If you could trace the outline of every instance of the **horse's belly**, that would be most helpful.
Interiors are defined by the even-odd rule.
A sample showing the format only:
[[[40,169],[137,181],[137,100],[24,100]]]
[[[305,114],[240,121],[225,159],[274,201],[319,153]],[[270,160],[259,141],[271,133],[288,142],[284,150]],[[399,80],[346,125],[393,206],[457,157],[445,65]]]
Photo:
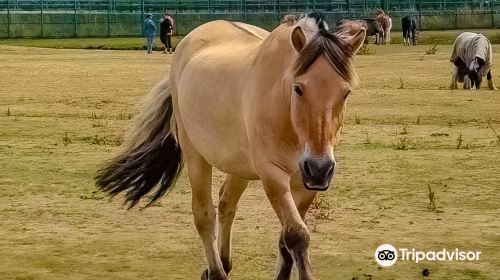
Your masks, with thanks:
[[[177,86],[177,96],[179,111],[183,126],[192,144],[199,154],[212,165],[224,172],[234,174],[249,179],[258,179],[251,156],[241,108],[241,91],[238,87],[238,82],[233,72],[227,68],[217,70],[198,64],[197,67],[185,67],[179,79]]]

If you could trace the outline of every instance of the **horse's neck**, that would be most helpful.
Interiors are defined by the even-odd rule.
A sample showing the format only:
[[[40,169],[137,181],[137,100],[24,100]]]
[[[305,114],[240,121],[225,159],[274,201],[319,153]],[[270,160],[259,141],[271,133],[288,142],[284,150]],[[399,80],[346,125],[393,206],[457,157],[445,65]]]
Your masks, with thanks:
[[[260,46],[251,69],[250,78],[251,84],[246,84],[252,89],[248,93],[252,104],[255,124],[259,129],[268,130],[263,135],[273,134],[277,137],[269,137],[269,141],[274,140],[290,142],[289,138],[294,136],[285,135],[287,130],[289,135],[293,129],[290,117],[290,106],[291,82],[289,72],[297,54],[293,48],[289,40],[291,27],[285,26],[280,26],[268,36]],[[285,136],[288,140],[279,139]]]
[[[269,35],[262,43],[259,47],[256,59],[256,63],[259,63],[260,65],[280,63],[284,65],[282,67],[288,67],[294,55],[294,51],[289,41],[290,37],[291,27],[285,25],[281,25],[272,32]],[[268,58],[272,58],[271,60]]]
[[[282,105],[283,102],[289,102],[289,97],[284,96],[283,91],[283,87],[292,63],[297,55],[290,42],[290,36],[291,26],[282,25],[269,35],[260,46],[251,70],[254,77],[258,80],[255,84],[258,87],[254,93],[260,98],[264,98],[268,102],[278,103],[274,105]]]

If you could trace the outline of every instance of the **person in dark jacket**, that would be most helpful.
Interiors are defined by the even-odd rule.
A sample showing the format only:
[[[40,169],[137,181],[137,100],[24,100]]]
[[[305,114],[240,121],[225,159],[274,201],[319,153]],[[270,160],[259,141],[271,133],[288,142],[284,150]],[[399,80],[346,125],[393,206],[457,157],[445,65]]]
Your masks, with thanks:
[[[146,39],[146,45],[147,53],[150,54],[152,53],[152,49],[154,37],[155,36],[156,28],[155,24],[152,19],[152,15],[153,14],[150,13],[146,14],[146,18],[144,21],[144,27],[143,34]]]
[[[160,38],[161,42],[165,45],[165,54],[168,50],[168,53],[171,53],[173,47],[171,41],[171,37],[173,33],[174,24],[173,23],[173,18],[167,13],[165,13],[160,24]]]

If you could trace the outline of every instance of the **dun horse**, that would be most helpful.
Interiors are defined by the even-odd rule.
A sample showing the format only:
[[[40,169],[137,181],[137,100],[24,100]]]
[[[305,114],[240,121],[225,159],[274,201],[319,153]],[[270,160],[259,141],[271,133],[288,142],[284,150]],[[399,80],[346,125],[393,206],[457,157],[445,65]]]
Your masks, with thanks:
[[[262,180],[264,190],[282,225],[279,241],[279,256],[276,279],[289,279],[293,263],[297,268],[300,280],[313,279],[308,251],[310,238],[304,217],[317,192],[326,190],[334,173],[335,163],[333,147],[339,140],[346,99],[356,81],[352,58],[365,40],[365,30],[361,29],[351,37],[330,33],[322,18],[316,14],[300,18],[288,17],[286,21],[270,33],[257,27],[237,22],[217,21],[202,25],[187,35],[178,46],[172,62],[170,77],[157,86],[143,112],[125,150],[100,170],[96,178],[97,185],[103,190],[113,196],[123,192],[130,207],[138,203],[141,198],[150,193],[150,204],[160,198],[174,183],[185,163],[192,190],[192,207],[195,225],[201,238],[208,266],[202,274],[202,279],[227,279],[231,268],[231,229],[238,202],[249,180]],[[220,191],[218,211],[216,215],[211,194],[212,166],[228,174]],[[216,216],[220,225],[216,232]]]

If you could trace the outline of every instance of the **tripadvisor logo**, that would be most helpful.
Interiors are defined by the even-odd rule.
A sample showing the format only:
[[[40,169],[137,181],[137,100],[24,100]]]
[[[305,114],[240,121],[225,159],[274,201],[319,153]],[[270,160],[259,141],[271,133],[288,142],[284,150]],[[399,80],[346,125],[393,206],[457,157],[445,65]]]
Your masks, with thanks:
[[[400,261],[412,261],[416,263],[423,261],[477,261],[480,259],[481,251],[463,251],[456,248],[453,250],[444,249],[437,251],[420,251],[415,249],[401,248],[397,249],[393,246],[389,244],[382,244],[375,251],[375,259],[380,266],[386,267],[394,265],[398,259],[398,255]]]
[[[396,249],[396,248],[389,244],[383,244],[378,247],[375,252],[375,259],[379,265],[385,267],[392,266],[397,260],[398,253]]]

